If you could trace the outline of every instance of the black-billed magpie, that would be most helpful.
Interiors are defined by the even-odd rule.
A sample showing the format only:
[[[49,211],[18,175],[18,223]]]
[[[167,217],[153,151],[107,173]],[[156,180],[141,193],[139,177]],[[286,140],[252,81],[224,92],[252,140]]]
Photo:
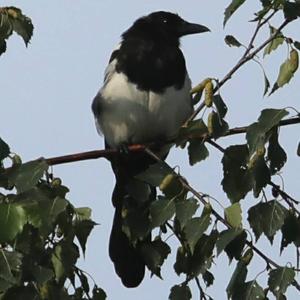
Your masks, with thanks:
[[[119,148],[131,144],[155,143],[160,144],[175,137],[180,127],[193,111],[192,101],[190,96],[191,82],[187,72],[183,54],[179,48],[180,44],[179,39],[185,35],[209,31],[208,27],[187,22],[176,14],[168,12],[159,11],[140,18],[126,31],[122,35],[122,40],[119,46],[113,52],[105,72],[104,84],[94,99],[92,105],[98,131],[104,133],[106,148]],[[142,240],[133,244],[128,235],[123,232],[123,209],[142,209],[157,198],[155,188],[135,179],[136,175],[149,167],[154,161],[144,153],[122,153],[110,161],[116,178],[116,183],[112,198],[113,204],[116,208],[110,240],[109,252],[117,273],[126,287],[137,287],[144,277],[145,269],[145,263],[140,251],[141,245],[151,240],[150,234]],[[165,158],[169,148],[159,152],[160,157]]]

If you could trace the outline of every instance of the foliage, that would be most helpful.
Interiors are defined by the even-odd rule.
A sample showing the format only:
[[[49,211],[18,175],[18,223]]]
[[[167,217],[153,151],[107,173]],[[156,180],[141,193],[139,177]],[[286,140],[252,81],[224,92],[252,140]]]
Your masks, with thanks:
[[[63,186],[59,178],[55,178],[47,172],[48,166],[44,159],[23,163],[19,156],[10,154],[9,146],[2,140],[0,140],[0,186],[3,190],[0,194],[0,299],[87,299],[104,300],[106,296],[102,289],[96,285],[91,289],[87,274],[76,266],[81,251],[84,256],[88,236],[96,223],[91,220],[91,212],[88,207],[76,208],[67,200],[68,187]],[[3,167],[10,162],[10,167]],[[67,284],[72,287],[67,289]]]
[[[194,166],[209,158],[208,144],[222,152],[223,177],[221,183],[229,202],[222,215],[215,208],[210,196],[196,191],[181,174],[157,158],[157,162],[135,178],[160,189],[157,199],[138,211],[124,209],[124,220],[123,229],[134,244],[148,235],[155,228],[157,235],[140,249],[146,264],[151,273],[162,278],[161,269],[171,251],[177,251],[174,270],[182,281],[171,287],[169,299],[192,299],[190,283],[195,280],[200,292],[200,299],[211,299],[203,289],[214,284],[214,274],[209,270],[220,255],[227,255],[230,263],[237,263],[226,290],[229,299],[266,299],[271,292],[277,299],[285,299],[286,290],[293,285],[300,292],[300,287],[296,280],[295,266],[290,262],[280,266],[254,245],[263,233],[272,245],[275,236],[281,234],[281,252],[289,245],[300,247],[300,213],[294,206],[299,203],[272,181],[284,166],[287,160],[287,154],[279,142],[279,127],[300,122],[300,113],[292,117],[290,110],[269,108],[262,110],[256,121],[242,128],[230,128],[225,118],[228,110],[226,102],[221,95],[222,87],[240,67],[251,60],[258,63],[262,69],[265,83],[264,94],[272,94],[289,83],[298,71],[298,54],[300,43],[284,35],[282,30],[291,22],[298,22],[300,15],[300,2],[283,0],[260,0],[261,7],[252,20],[257,26],[247,47],[231,34],[225,37],[226,44],[241,49],[246,48],[238,62],[223,79],[206,78],[191,91],[196,109],[192,118],[183,126],[174,142],[182,148],[187,148],[189,163]],[[7,144],[0,138],[0,185],[4,191],[0,196],[0,299],[18,299],[19,295],[37,296],[43,299],[105,299],[105,293],[95,285],[92,291],[86,273],[75,266],[81,251],[84,255],[88,237],[95,224],[91,219],[89,208],[75,209],[66,198],[68,189],[62,185],[60,180],[49,174],[47,160],[41,159],[23,164],[17,155],[12,155]],[[0,31],[0,54],[6,50],[6,40],[14,31],[21,35],[27,45],[32,34],[33,27],[30,20],[19,9],[10,7],[0,9],[1,24]],[[289,51],[288,56],[280,66],[277,80],[271,85],[257,53],[263,52],[265,58],[271,56],[283,44],[287,44]],[[249,278],[248,272],[255,254],[265,261],[266,268],[263,273],[267,279],[263,285],[257,277]],[[246,0],[232,0],[224,11],[224,27],[243,5]],[[216,141],[229,135],[245,133],[245,140],[240,144],[233,144],[224,149]],[[241,202],[247,195],[257,200],[248,210],[248,223],[243,217]],[[271,32],[259,46],[255,45],[258,32],[265,27]],[[171,233],[180,241],[177,249],[171,249],[166,238]],[[283,19],[278,29],[271,24],[275,15]],[[200,118],[195,118],[204,107],[207,113]],[[72,291],[66,288],[66,282],[73,287]],[[268,189],[272,194],[272,199],[266,196]],[[300,143],[295,151],[300,156]],[[5,166],[10,160],[11,166]],[[156,156],[149,150],[150,155]]]

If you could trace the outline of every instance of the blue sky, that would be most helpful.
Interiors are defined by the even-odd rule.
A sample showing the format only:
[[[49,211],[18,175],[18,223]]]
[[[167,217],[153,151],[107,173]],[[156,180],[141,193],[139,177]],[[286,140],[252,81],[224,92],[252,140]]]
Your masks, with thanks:
[[[34,35],[28,48],[24,47],[20,38],[16,35],[9,40],[7,53],[0,57],[0,77],[1,103],[0,136],[10,144],[12,151],[21,155],[24,161],[42,157],[50,157],[103,148],[103,138],[97,135],[90,107],[92,100],[102,83],[104,70],[112,50],[119,41],[120,34],[129,27],[136,18],[154,11],[161,10],[176,12],[188,21],[201,23],[211,28],[211,33],[186,37],[182,41],[182,48],[185,55],[190,76],[194,84],[209,76],[222,79],[242,54],[243,49],[229,48],[224,42],[225,34],[233,34],[242,42],[247,43],[255,24],[248,22],[258,8],[259,1],[248,1],[229,22],[224,31],[222,24],[224,10],[230,1],[181,1],[175,0],[155,1],[100,1],[92,0],[14,1],[2,0],[1,6],[18,6],[26,14],[31,17],[35,27]],[[165,281],[147,275],[141,286],[136,289],[127,289],[123,287],[114,272],[113,266],[109,259],[107,249],[113,211],[110,199],[115,180],[108,162],[102,159],[53,167],[54,174],[62,178],[64,184],[70,188],[69,200],[76,206],[87,206],[93,208],[93,219],[100,224],[93,232],[88,243],[86,258],[80,262],[81,267],[92,275],[96,282],[107,291],[108,299],[167,299],[170,287],[181,282],[183,278],[177,278],[172,268],[176,251],[176,242],[172,240],[173,252],[162,272]],[[280,90],[269,98],[263,98],[263,77],[259,68],[255,63],[250,63],[243,68],[222,88],[221,93],[229,108],[227,120],[232,127],[246,125],[256,120],[261,110],[267,107],[294,107],[299,109],[299,75],[295,77],[289,86]],[[188,159],[185,151],[173,149],[167,161],[172,165],[179,165],[181,172],[195,188],[216,198],[225,206],[229,205],[220,185],[222,173],[221,154],[210,147],[210,156],[208,160],[192,168],[188,166]],[[299,129],[295,126],[288,129],[282,129],[280,140],[288,152],[289,160],[283,171],[286,190],[296,198],[300,199],[299,182],[299,159],[296,155],[297,145],[300,139]],[[206,291],[216,299],[225,299],[225,290],[235,265],[228,266],[228,258],[221,254],[212,270],[216,276],[215,285]],[[283,45],[275,54],[265,59],[264,63],[271,80],[275,81],[280,63],[286,59],[287,47]],[[282,257],[278,257],[278,236],[273,250],[264,237],[258,245],[268,254],[274,254],[279,263],[294,262],[294,252],[292,248],[285,251]],[[266,265],[258,257],[250,272],[249,279],[253,279]],[[225,147],[233,142],[244,143],[244,136],[222,139],[219,143]],[[297,23],[283,32],[300,40]],[[243,206],[255,205],[256,201],[251,195],[243,201]],[[194,299],[198,298],[198,290],[192,284]],[[289,296],[296,295],[295,290],[290,287]],[[265,31],[258,39],[262,40],[266,35]],[[244,223],[248,224],[245,215]],[[279,24],[277,19],[273,25]]]

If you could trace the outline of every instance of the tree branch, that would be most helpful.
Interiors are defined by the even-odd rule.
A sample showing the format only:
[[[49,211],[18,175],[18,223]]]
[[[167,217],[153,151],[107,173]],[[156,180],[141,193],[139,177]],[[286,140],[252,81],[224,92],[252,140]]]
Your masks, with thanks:
[[[244,64],[250,60],[255,56],[269,43],[277,37],[277,36],[284,27],[289,23],[290,23],[290,20],[285,20],[279,27],[269,38],[253,51],[251,52],[250,52],[253,46],[254,41],[261,27],[267,22],[271,19],[276,12],[275,10],[266,20],[261,23],[258,23],[258,24],[251,39],[249,44],[245,52],[240,59],[236,64],[224,77],[218,84],[216,88],[214,89],[214,93],[222,87],[234,74],[237,70],[241,68]],[[205,106],[204,102],[202,102],[199,106],[188,119],[187,122],[193,120]]]
[[[183,186],[185,188],[193,194],[197,199],[201,201],[202,204],[205,205],[210,204],[204,199],[204,194],[197,192],[194,188],[190,186],[186,180],[181,176],[179,176],[179,179]],[[252,250],[262,258],[267,264],[272,266],[276,268],[280,267],[277,263],[265,255],[262,251],[252,244],[252,242],[248,241],[247,240],[247,245],[252,248]],[[218,221],[222,222],[228,229],[232,228],[232,226],[217,212],[212,208],[211,212],[215,217]],[[166,162],[162,160],[154,153],[149,149],[147,147],[145,150],[146,154],[147,153],[153,158],[157,161],[164,164],[165,165],[170,169],[172,169]],[[292,285],[299,291],[300,291],[300,287],[299,283],[295,280],[293,280]],[[217,149],[221,148],[223,153],[225,151],[220,145]],[[174,171],[172,172],[178,176],[178,174]],[[214,142],[212,144],[218,145]]]

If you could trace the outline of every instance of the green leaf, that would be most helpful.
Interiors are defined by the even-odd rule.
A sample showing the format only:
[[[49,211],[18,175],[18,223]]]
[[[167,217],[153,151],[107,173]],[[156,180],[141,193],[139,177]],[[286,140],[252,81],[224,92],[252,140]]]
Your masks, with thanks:
[[[213,258],[213,251],[217,240],[219,236],[219,234],[217,230],[213,230],[210,234],[210,235],[203,234],[195,246],[195,248],[190,262],[189,269],[189,274],[194,277],[199,275],[200,274],[204,274],[211,266]]]
[[[229,299],[233,296],[236,290],[245,283],[246,278],[248,270],[246,265],[243,261],[239,261],[232,276],[228,285],[226,289],[227,294]]]
[[[184,188],[182,182],[181,182],[179,177],[173,172],[174,173],[169,173],[161,182],[159,186],[160,189],[166,197],[175,199],[176,198],[177,198],[184,193]]]
[[[222,160],[223,168],[223,178],[222,183],[223,189],[227,196],[231,201],[233,203],[237,202],[246,196],[252,187],[252,179],[251,175],[247,170],[247,163],[249,158],[249,154],[247,145],[233,145],[226,149]]]
[[[170,247],[164,242],[160,239],[157,239],[153,241],[148,243],[143,243],[141,246],[141,254],[147,266],[151,272],[157,276],[162,279],[161,274],[161,267],[164,261],[170,253],[171,251]]]
[[[87,239],[95,225],[97,224],[91,220],[81,220],[83,221],[79,221],[75,222],[75,234],[78,240],[84,255],[85,255],[86,245]]]
[[[0,30],[0,55],[6,51],[6,39],[11,35],[13,31],[20,35],[23,39],[27,47],[27,45],[32,35],[33,31],[33,26],[30,19],[24,15],[23,15],[21,10],[15,7],[2,7],[0,11],[0,25],[1,23]]]
[[[75,208],[76,218],[78,221],[89,220],[91,219],[91,215],[92,211],[91,208],[87,207],[78,207],[80,208]]]
[[[40,266],[34,266],[32,270],[32,275],[34,276],[35,280],[38,284],[42,284],[50,280],[54,277],[54,273],[51,269]]]
[[[246,232],[243,230],[240,234],[229,243],[227,245],[224,250],[228,256],[230,261],[231,262],[234,257],[236,260],[240,260],[244,249],[245,243],[246,245],[247,236]]]
[[[4,158],[8,157],[9,153],[10,153],[10,149],[8,145],[0,138],[0,160],[1,162]]]
[[[179,246],[177,250],[176,260],[174,264],[174,269],[176,273],[178,276],[182,273],[185,274],[189,274],[190,272],[190,257],[182,246]]]
[[[204,140],[196,139],[191,139],[189,142],[188,150],[189,158],[189,162],[191,166],[192,166],[201,161],[206,159],[209,155],[209,154],[208,150],[203,141]]]
[[[15,251],[9,251],[2,249],[0,249],[0,280],[3,280],[6,284],[6,288],[10,287],[14,285],[18,282],[14,275],[18,273],[20,269],[22,262],[22,255],[19,253]]]
[[[42,177],[44,174],[44,172],[48,169],[48,165],[44,159],[39,159],[37,160],[31,161],[23,164],[13,169],[9,176],[10,181],[16,186],[18,193],[21,193],[26,191],[34,187]]]
[[[267,157],[269,162],[271,174],[275,174],[282,169],[287,160],[287,156],[286,153],[279,143],[278,138],[278,129],[275,129],[272,133],[269,140],[268,151]]]
[[[268,133],[273,127],[278,125],[283,118],[289,114],[285,109],[265,109],[261,111],[258,121],[250,125],[247,130],[246,136],[247,142],[249,146],[250,154],[251,156],[257,149],[261,149],[268,140]]]
[[[288,212],[286,208],[280,204],[277,200],[273,200],[266,203],[260,203],[250,208],[248,212],[248,220],[257,240],[263,232],[272,244],[273,238],[276,232],[281,229],[283,225]]]
[[[225,218],[226,220],[232,227],[237,228],[241,227],[242,225],[242,213],[241,208],[239,203],[235,203],[225,209]]]
[[[53,224],[56,220],[59,214],[63,212],[66,208],[68,204],[68,201],[62,198],[58,197],[53,198],[54,195],[50,194],[48,189],[42,186],[38,186],[26,192],[21,194],[19,197],[20,204],[26,213],[27,221],[35,227],[39,229],[41,235],[46,236],[49,234],[53,226]]]
[[[213,96],[213,102],[216,108],[218,114],[221,119],[222,119],[226,116],[228,109],[226,105],[221,96],[221,95],[218,94]]]
[[[194,198],[190,198],[185,200],[179,201],[176,202],[176,218],[179,222],[182,229],[186,224],[189,219],[190,220],[195,213],[199,206],[198,201]]]
[[[255,154],[253,161],[252,159],[251,168],[249,162],[249,169],[253,177],[253,192],[255,197],[257,198],[260,194],[262,190],[270,181],[271,180],[269,168],[267,166],[263,155]]]
[[[255,281],[257,280],[253,280],[242,284],[234,293],[232,299],[233,300],[239,300],[241,299],[246,300],[265,300],[265,294],[263,288]]]
[[[92,300],[103,300],[107,299],[107,296],[104,290],[96,286],[95,286],[93,290],[93,295]]]
[[[276,50],[284,41],[284,37],[282,33],[280,31],[277,35],[277,37],[275,38],[270,42],[268,44],[265,48],[264,50],[264,54],[263,55],[265,56],[271,53],[271,52]],[[271,36],[275,33],[277,29],[271,26],[269,26],[270,32],[270,36]]]
[[[229,128],[229,126],[227,122],[223,119],[219,117],[218,113],[217,113],[213,111],[209,114],[207,123],[208,129],[209,134],[215,139],[220,138],[218,137],[224,136],[227,132]]]
[[[226,247],[226,246],[238,236],[242,233],[242,230],[240,229],[228,229],[221,232],[218,239],[216,243],[217,253],[218,256]]]
[[[124,207],[122,212],[123,218],[123,224],[122,228],[123,232],[127,235],[132,242],[142,239],[147,236],[150,232],[152,228],[151,223],[149,216],[149,211],[148,209],[128,207]]]
[[[26,46],[27,46],[32,36],[34,28],[30,18],[29,18],[23,14],[21,10],[15,7],[10,7],[6,9],[8,10],[7,11],[13,26],[13,30],[22,37],[24,41]]]
[[[211,207],[204,207],[203,211],[202,212],[201,217],[196,217],[189,220],[184,227],[183,231],[187,242],[189,246],[192,253],[193,253],[195,245],[206,230],[210,224],[211,220]]]
[[[243,45],[233,36],[231,35],[226,35],[225,40],[225,42],[228,46],[233,47],[231,46],[235,47],[239,47]]]
[[[269,274],[268,284],[270,289],[275,296],[278,297],[281,295],[283,295],[286,291],[288,287],[293,281],[295,276],[295,272],[292,268],[284,267],[279,267],[275,269],[270,271]]]
[[[225,15],[224,17],[223,26],[225,27],[226,24],[229,19],[236,11],[243,3],[244,5],[245,0],[232,0],[230,4],[226,9],[224,15]]]
[[[162,181],[168,174],[173,172],[174,171],[170,168],[166,167],[166,165],[162,163],[158,162],[158,163],[151,165],[150,166],[147,170],[141,173],[134,177],[149,184],[153,186],[159,186]]]
[[[296,48],[296,49],[300,50],[300,42],[298,41],[294,41],[293,44]]]
[[[57,282],[62,283],[63,283],[65,279],[70,273],[73,269],[74,265],[75,265],[77,260],[79,257],[79,251],[77,246],[73,243],[67,242],[68,241],[63,241],[56,245],[56,246],[52,255],[51,260],[54,269],[56,280]]]
[[[167,221],[172,218],[175,213],[175,205],[174,200],[173,198],[159,197],[158,200],[152,202],[150,208],[150,219],[152,227],[153,228],[158,227],[163,224]]]
[[[282,233],[282,238],[280,251],[282,252],[284,248],[288,245],[293,242],[294,243],[296,247],[300,247],[300,221],[299,217],[296,217],[293,213],[289,211],[287,216],[281,229]]]
[[[189,286],[188,286],[184,284],[182,285],[176,285],[171,288],[171,291],[168,299],[171,300],[188,300],[192,299],[192,295]]]
[[[270,82],[264,70],[263,69],[264,80],[264,84],[265,88],[264,86],[264,91],[263,95],[265,96],[267,93],[270,87]]]
[[[20,205],[16,204],[11,204],[1,203],[0,206],[0,243],[4,243],[12,241],[16,236],[18,233],[22,231],[23,227],[27,220],[26,217],[25,213],[23,209]]]
[[[188,122],[187,126],[182,126],[179,131],[178,135],[176,139],[176,144],[177,146],[181,145],[182,146],[188,140],[193,139],[195,138],[200,139],[204,137],[208,134],[208,130],[206,125],[202,119],[197,119],[199,120],[195,120]]]
[[[299,17],[300,17],[300,3],[296,2],[296,3],[285,1],[284,3],[283,10],[285,18],[290,21],[295,19]]]
[[[211,272],[207,271],[202,275],[204,281],[206,285],[206,287],[208,287],[212,285],[213,285],[214,280],[214,276]]]
[[[276,91],[277,89],[282,87],[289,82],[294,75],[298,68],[299,61],[298,54],[297,50],[293,49],[292,49],[290,53],[290,55],[280,67],[279,73],[276,81],[272,88],[272,89],[269,95],[270,95]]]

